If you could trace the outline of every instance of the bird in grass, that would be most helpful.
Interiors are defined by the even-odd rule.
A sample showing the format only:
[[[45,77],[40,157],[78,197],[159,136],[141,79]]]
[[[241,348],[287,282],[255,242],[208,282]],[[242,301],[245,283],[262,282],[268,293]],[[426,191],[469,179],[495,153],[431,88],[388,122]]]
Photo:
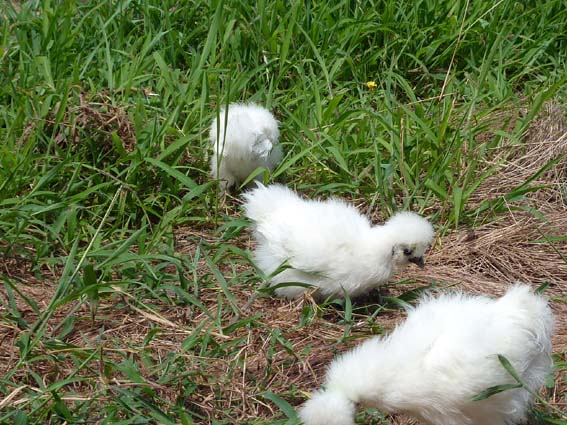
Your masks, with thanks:
[[[276,295],[288,298],[297,298],[306,291],[306,284],[317,288],[315,296],[322,299],[332,296],[343,297],[345,292],[352,297],[362,295],[387,282],[393,273],[412,263],[423,267],[425,252],[433,240],[434,232],[432,225],[425,219],[414,213],[404,212],[396,214],[383,225],[375,226],[353,206],[340,199],[316,200],[305,200],[289,189],[279,184],[259,186],[243,195],[245,215],[254,222],[254,234],[258,243],[255,253],[256,264],[269,277],[271,286],[286,283],[292,284],[275,288]],[[292,285],[298,282],[304,286]]]
[[[323,390],[316,392],[299,411],[299,416],[305,425],[353,425],[356,405],[375,407],[385,413],[404,412],[430,425],[509,425],[523,423],[533,398],[531,394],[539,389],[552,369],[551,350],[551,338],[553,330],[553,316],[545,298],[532,292],[529,286],[516,284],[499,299],[459,294],[448,294],[435,298],[426,298],[415,308],[410,310],[406,321],[385,338],[375,337],[335,359],[328,369]],[[500,385],[517,383],[503,365],[504,360],[499,355],[504,356],[523,380],[527,388],[508,389],[485,398],[477,396],[487,389]]]
[[[224,191],[242,183],[257,168],[262,167],[272,172],[282,159],[283,152],[278,142],[279,136],[278,122],[268,110],[254,103],[244,104],[233,103],[228,106],[228,110],[222,109],[219,114],[212,122],[210,129],[210,142],[213,148],[213,154],[211,160],[211,176],[220,180],[221,188]]]

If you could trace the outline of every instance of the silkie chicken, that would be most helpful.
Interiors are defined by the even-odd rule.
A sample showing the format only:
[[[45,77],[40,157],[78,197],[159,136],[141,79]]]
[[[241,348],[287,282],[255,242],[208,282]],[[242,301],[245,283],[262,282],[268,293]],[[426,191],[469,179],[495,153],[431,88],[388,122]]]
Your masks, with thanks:
[[[213,149],[213,154],[211,160],[211,176],[220,180],[221,190],[225,191],[242,183],[257,168],[262,167],[272,172],[283,158],[283,152],[278,142],[279,136],[278,122],[270,112],[261,106],[252,103],[246,104],[229,104],[228,112],[222,108],[218,117],[212,121],[209,138]]]
[[[430,425],[508,425],[524,423],[532,400],[532,393],[539,389],[552,369],[551,342],[554,318],[545,298],[533,293],[527,285],[515,285],[510,288],[505,295],[497,299],[459,294],[443,295],[437,298],[424,298],[416,308],[409,310],[407,320],[386,337],[375,337],[335,359],[328,369],[323,390],[316,392],[298,414],[305,425],[353,425],[356,405],[375,407],[384,413],[404,412]],[[499,361],[498,355],[504,355],[528,387],[509,389],[476,401],[472,399],[481,392],[497,385],[517,383]]]
[[[266,186],[260,185],[243,195],[245,215],[254,222],[254,234],[258,243],[255,253],[256,264],[269,277],[271,286],[286,283],[306,284],[318,288],[313,294],[321,300],[330,296],[343,297],[345,293],[352,297],[364,295],[374,288],[386,283],[393,273],[402,269],[410,263],[424,266],[424,254],[434,238],[434,229],[427,220],[414,213],[408,212],[397,213],[384,224],[375,226],[354,207],[339,199],[317,200],[305,200],[286,187],[277,184]],[[290,298],[300,297],[306,290],[304,286],[279,286],[275,291],[278,296]]]

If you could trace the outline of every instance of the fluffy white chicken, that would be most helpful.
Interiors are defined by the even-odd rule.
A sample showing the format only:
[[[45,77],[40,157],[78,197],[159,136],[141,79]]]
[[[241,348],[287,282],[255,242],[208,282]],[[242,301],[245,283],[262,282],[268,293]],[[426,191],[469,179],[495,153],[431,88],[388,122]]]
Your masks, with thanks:
[[[432,225],[425,219],[416,214],[408,212],[398,213],[383,225],[375,226],[354,207],[339,199],[317,200],[304,200],[293,191],[281,185],[264,186],[259,184],[257,188],[243,195],[245,202],[244,207],[246,216],[254,222],[254,233],[258,243],[255,253],[256,264],[267,275],[271,275],[284,263],[290,267],[270,277],[271,286],[283,283],[302,283],[317,287],[316,297],[325,298],[331,295],[341,297],[345,292],[352,296],[361,295],[386,282],[394,272],[403,268],[411,262],[424,266],[424,253],[433,240],[434,232]],[[306,290],[305,286],[283,286],[276,289],[276,295],[290,298],[299,297]]]
[[[553,366],[550,355],[553,315],[543,296],[533,294],[527,285],[514,285],[500,299],[493,299],[455,294],[425,299],[414,309],[410,310],[406,321],[385,338],[373,338],[334,360],[327,371],[325,389],[317,392],[300,410],[300,417],[305,425],[353,425],[356,404],[375,407],[384,413],[402,412],[412,415],[427,424],[442,425],[510,425],[524,422],[532,397],[526,389],[518,388],[501,392],[479,401],[471,400],[480,392],[496,385],[516,383],[499,361],[498,354],[505,355],[531,391],[538,391]]]
[[[261,166],[272,172],[284,156],[282,150],[278,142],[279,136],[278,122],[270,112],[261,106],[252,103],[246,104],[235,104],[229,104],[228,111],[222,109],[218,117],[213,120],[210,129],[210,142],[213,148],[213,154],[211,160],[211,176],[221,180],[221,189],[225,190],[243,182],[254,170]]]

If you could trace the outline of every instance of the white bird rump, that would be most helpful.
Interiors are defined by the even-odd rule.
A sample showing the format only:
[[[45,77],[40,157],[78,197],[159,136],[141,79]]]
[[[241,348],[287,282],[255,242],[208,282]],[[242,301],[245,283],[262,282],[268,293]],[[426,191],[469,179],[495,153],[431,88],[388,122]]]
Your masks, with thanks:
[[[353,206],[340,199],[316,200],[305,200],[286,187],[277,184],[265,187],[261,185],[243,195],[245,201],[244,208],[246,216],[254,222],[254,235],[258,242],[255,253],[255,260],[259,268],[267,275],[271,275],[285,263],[290,267],[271,278],[271,285],[299,282],[317,287],[316,296],[323,298],[331,295],[341,297],[345,292],[351,296],[361,295],[386,282],[394,272],[403,268],[411,262],[422,263],[424,254],[434,237],[433,227],[427,220],[413,213],[406,212],[397,214],[383,226],[375,226]],[[299,297],[306,291],[305,286],[286,286],[275,289],[277,295],[289,298]]]
[[[278,122],[270,112],[261,106],[252,103],[246,104],[235,104],[229,104],[228,111],[222,109],[211,125],[209,138],[213,149],[213,155],[211,159],[211,177],[221,180],[221,188],[225,190],[241,183],[246,180],[253,171],[261,166],[271,172],[276,168],[283,156],[283,152],[279,143],[279,135]]]
[[[399,326],[386,338],[373,338],[334,360],[328,370],[323,390],[317,391],[299,412],[304,425],[353,425],[356,404],[374,407],[385,413],[404,412],[428,424],[441,425],[508,425],[524,423],[533,398],[531,394],[539,389],[552,369],[551,347],[554,319],[546,299],[533,293],[528,285],[514,285],[499,299],[452,294],[423,299],[417,307],[409,310],[407,320]],[[498,354],[507,358],[528,387],[507,390],[478,401],[472,400],[476,395],[489,388],[504,384],[517,384],[500,362]]]

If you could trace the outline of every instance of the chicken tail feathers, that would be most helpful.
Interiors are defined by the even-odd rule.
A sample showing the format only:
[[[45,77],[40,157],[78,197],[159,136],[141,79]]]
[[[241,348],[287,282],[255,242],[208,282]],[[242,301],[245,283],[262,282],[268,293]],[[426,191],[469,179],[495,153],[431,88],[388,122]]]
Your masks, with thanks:
[[[267,187],[260,183],[258,183],[256,188],[243,194],[245,215],[250,219],[258,223],[265,219],[274,211],[284,203],[297,197],[292,191],[284,186],[277,184]]]

